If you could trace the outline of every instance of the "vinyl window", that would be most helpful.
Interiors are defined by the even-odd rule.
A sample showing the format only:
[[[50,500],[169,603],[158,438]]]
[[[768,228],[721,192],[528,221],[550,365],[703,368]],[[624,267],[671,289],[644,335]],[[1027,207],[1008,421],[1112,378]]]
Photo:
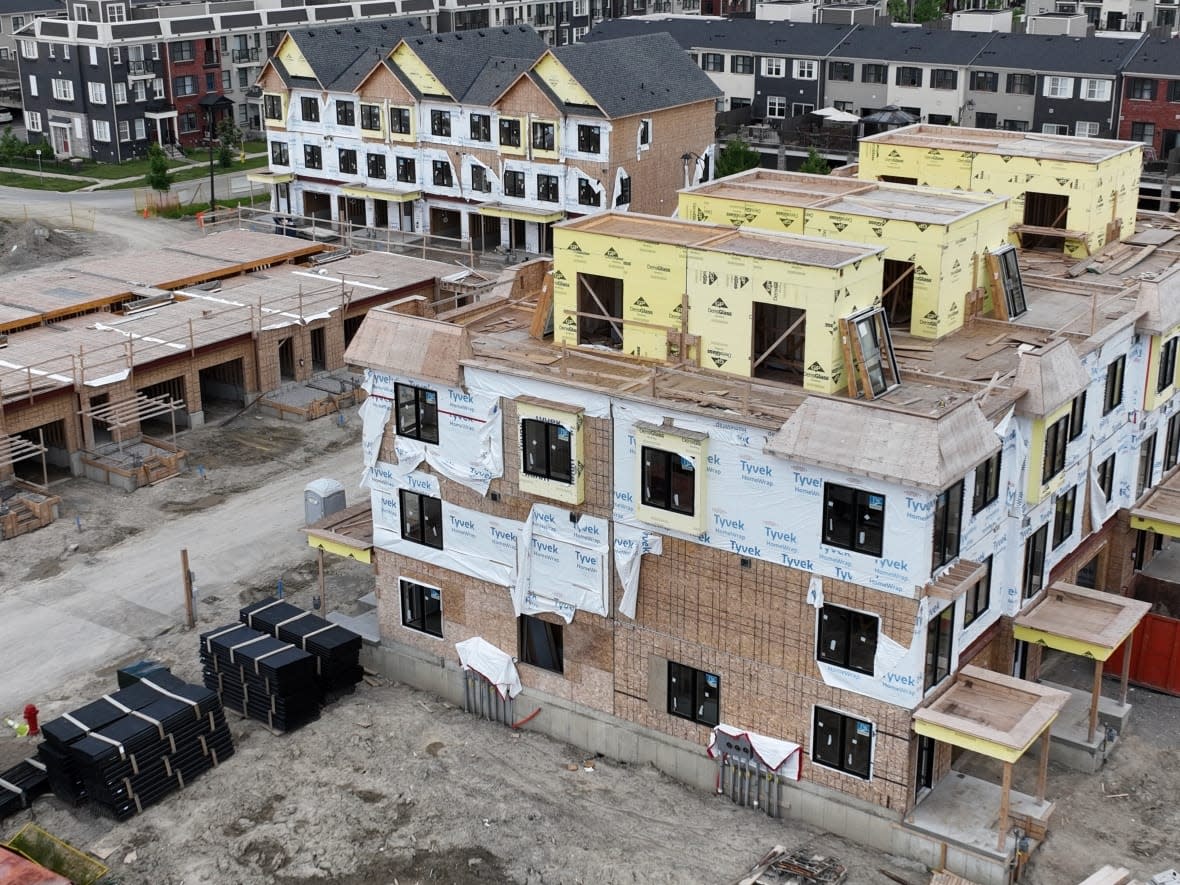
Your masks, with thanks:
[[[1054,507],[1053,550],[1062,545],[1073,533],[1073,529],[1077,489],[1076,485],[1058,495],[1055,500]]]
[[[822,542],[827,545],[862,553],[877,557],[882,556],[885,503],[885,495],[824,482],[824,520],[822,530]]]
[[[764,57],[762,61],[763,75],[767,77],[780,78],[785,76],[785,59],[780,57]]]
[[[1023,594],[1025,599],[1033,598],[1044,586],[1044,572],[1047,540],[1049,525],[1042,526],[1026,540],[1022,574],[1023,582]]]
[[[89,100],[93,104],[107,104],[107,99],[106,86],[104,83],[91,81],[88,85]]]
[[[1164,342],[1161,348],[1158,365],[1157,384],[1156,388],[1157,393],[1161,393],[1174,384],[1175,378],[1177,347],[1180,337],[1173,337]]]
[[[499,141],[502,146],[515,147],[519,147],[521,143],[520,128],[520,121],[513,119],[501,119],[499,122]]]
[[[1106,376],[1104,394],[1104,415],[1108,414],[1122,404],[1123,394],[1123,388],[1126,360],[1125,353],[1112,361],[1108,366]]]
[[[578,147],[578,151],[582,153],[595,154],[599,154],[601,150],[601,131],[599,126],[591,125],[579,124],[577,128]]]
[[[560,198],[559,191],[559,180],[557,176],[545,174],[537,174],[537,199],[546,202],[559,202]]]
[[[1098,465],[1097,474],[1097,482],[1108,504],[1112,500],[1113,488],[1113,480],[1117,454],[1113,453]]]
[[[104,120],[91,120],[93,138],[97,142],[111,142],[111,131],[109,122]]]
[[[573,466],[572,435],[569,429],[561,424],[534,419],[524,419],[521,423],[522,447],[522,469],[526,474],[568,484],[573,482]]]
[[[269,120],[282,120],[282,96],[267,94],[263,96],[263,107],[264,117]]]
[[[353,149],[338,149],[338,168],[340,173],[352,175],[357,173],[357,151]]]
[[[813,715],[812,759],[816,763],[866,780],[870,778],[874,729],[870,722],[821,707],[815,707]]]
[[[531,143],[534,150],[552,151],[555,147],[555,128],[553,123],[547,122],[533,122],[531,125]]]
[[[401,578],[400,586],[402,609],[402,624],[406,627],[442,639],[442,610],[441,591],[437,588]]]
[[[351,101],[336,100],[335,104],[337,125],[344,126],[355,126],[355,103]]]
[[[1180,411],[1170,417],[1167,427],[1163,465],[1164,472],[1174,468],[1180,459]]]
[[[1142,442],[1140,448],[1137,474],[1135,498],[1137,500],[1152,486],[1154,475],[1154,465],[1156,446],[1156,434],[1153,433]]]
[[[910,87],[921,87],[923,84],[923,69],[916,67],[900,66],[896,69],[895,78],[895,83],[897,86]]]
[[[585,178],[580,178],[578,184],[578,201],[579,205],[593,206],[596,207],[601,205],[601,196],[598,190],[594,188],[591,182]]]
[[[472,113],[469,119],[469,128],[470,138],[475,141],[484,142],[491,142],[491,119],[490,115]]]
[[[451,165],[448,161],[442,161],[436,160],[432,162],[432,180],[434,185],[442,187],[453,187],[453,177]]]
[[[1035,94],[1036,80],[1036,76],[1032,74],[1008,74],[1006,80],[1006,92],[1009,94],[1020,94],[1031,95]]]
[[[1048,98],[1063,99],[1073,98],[1074,89],[1074,79],[1069,77],[1047,76],[1044,81],[1044,86],[1043,95]]]
[[[837,606],[824,604],[819,613],[818,637],[816,657],[819,661],[873,676],[880,620],[877,616]]]
[[[970,587],[964,597],[964,610],[963,625],[965,629],[990,608],[990,591],[992,579],[993,556],[989,555],[984,562],[985,572],[983,576]]]
[[[272,165],[285,166],[289,165],[289,147],[288,143],[275,141],[270,144],[271,159]]]
[[[928,691],[939,684],[950,675],[953,641],[954,611],[955,606],[953,602],[935,617],[927,626],[925,659],[924,690]]]
[[[831,81],[848,82],[852,82],[854,78],[855,66],[852,62],[844,62],[830,61],[828,64],[828,79]]]
[[[434,444],[439,443],[438,396],[434,389],[415,387],[407,384],[395,383],[396,414],[396,431],[399,435],[422,442]]]
[[[401,538],[406,540],[436,549],[443,550],[443,516],[441,499],[403,489],[398,491],[401,513]]]
[[[957,71],[950,69],[933,69],[931,72],[931,88],[943,90],[952,90],[957,88]]]
[[[730,72],[734,74],[747,75],[751,75],[755,72],[754,57],[751,55],[738,54],[730,57]]]
[[[564,667],[563,642],[563,625],[550,623],[530,615],[523,615],[518,618],[519,658],[521,662],[557,673],[563,673]]]
[[[56,78],[51,78],[52,94],[55,99],[62,101],[73,101],[74,97],[73,86],[72,82],[64,79]]]
[[[720,721],[720,676],[685,665],[669,661],[667,681],[668,691],[668,702],[667,711],[672,715],[708,726],[716,726]]]
[[[431,126],[431,132],[433,136],[449,138],[451,135],[451,115],[449,111],[439,110],[430,110]]]
[[[641,454],[642,460],[642,505],[691,516],[695,514],[695,495],[696,473],[695,466],[691,460],[677,453],[643,445]]]
[[[384,180],[386,177],[386,157],[382,154],[369,153],[366,158],[367,160],[367,177],[374,179]]]
[[[1110,101],[1113,86],[1110,80],[1087,78],[1082,78],[1081,83],[1080,97],[1084,100],[1097,101]],[[1147,81],[1151,86],[1151,98],[1154,98],[1154,91],[1155,81]]]
[[[970,89],[973,91],[994,93],[998,91],[998,73],[990,71],[973,71],[970,75]]]
[[[794,78],[800,80],[814,80],[818,79],[818,64],[815,60],[801,59],[793,61],[793,70]]]
[[[1002,449],[976,467],[974,479],[973,500],[973,513],[977,514],[997,499],[999,495],[999,491],[1002,460]]]
[[[719,53],[703,53],[701,57],[701,66],[704,71],[709,72],[722,72],[725,70],[724,61],[724,56]]]
[[[380,131],[381,127],[381,107],[376,105],[366,104],[360,104],[360,128],[364,130],[373,131]]]
[[[1066,457],[1066,450],[1068,439],[1070,416],[1066,414],[1046,429],[1043,462],[1042,483],[1047,483],[1064,470]]]
[[[964,484],[962,480],[940,493],[936,500],[934,518],[932,568],[937,569],[956,558],[960,553],[962,509]]]
[[[887,76],[888,70],[886,65],[880,64],[872,64],[864,63],[861,68],[861,82],[875,84],[883,84],[887,82]]]
[[[401,157],[397,157],[395,164],[397,181],[404,183],[416,183],[416,166],[414,158]]]
[[[410,118],[410,112],[408,108],[396,107],[389,110],[390,124],[390,132],[396,134],[410,134],[411,129]]]
[[[525,198],[525,173],[522,171],[506,171],[504,175],[504,191],[506,196],[517,198]]]
[[[322,151],[319,146],[311,145],[304,145],[304,164],[306,168],[313,169],[322,169]]]
[[[301,119],[306,122],[319,122],[319,102],[317,98],[311,97],[302,97],[300,101],[301,115]]]

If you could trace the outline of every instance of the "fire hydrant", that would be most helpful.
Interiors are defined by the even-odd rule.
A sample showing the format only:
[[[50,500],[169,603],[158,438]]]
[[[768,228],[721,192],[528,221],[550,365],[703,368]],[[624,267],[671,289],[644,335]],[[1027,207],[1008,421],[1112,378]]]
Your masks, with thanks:
[[[39,709],[33,704],[28,704],[24,709],[24,719],[28,726],[28,735],[35,736],[39,734],[39,726],[38,721]]]

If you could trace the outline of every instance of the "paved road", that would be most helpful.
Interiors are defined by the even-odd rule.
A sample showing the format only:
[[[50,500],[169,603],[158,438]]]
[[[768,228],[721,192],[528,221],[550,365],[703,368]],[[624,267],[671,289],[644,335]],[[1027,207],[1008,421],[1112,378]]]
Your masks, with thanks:
[[[143,641],[183,622],[179,551],[188,548],[198,597],[235,598],[259,573],[307,555],[306,539],[298,530],[303,526],[303,490],[310,476],[356,476],[360,469],[360,450],[350,447],[326,455],[299,471],[230,498],[213,508],[185,515],[170,515],[124,542],[85,560],[67,560],[66,572],[49,579],[5,586],[0,582],[0,714],[21,710],[28,699],[52,697],[64,681],[104,667],[135,653]],[[37,637],[35,648],[28,638]]]

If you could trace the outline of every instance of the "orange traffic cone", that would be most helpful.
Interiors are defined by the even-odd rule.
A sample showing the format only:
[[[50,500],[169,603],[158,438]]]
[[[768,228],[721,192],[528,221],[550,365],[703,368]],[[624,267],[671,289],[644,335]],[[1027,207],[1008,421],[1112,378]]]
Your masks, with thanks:
[[[147,219],[148,218],[150,217],[149,212],[149,208],[145,206],[144,210],[143,211],[143,218]]]

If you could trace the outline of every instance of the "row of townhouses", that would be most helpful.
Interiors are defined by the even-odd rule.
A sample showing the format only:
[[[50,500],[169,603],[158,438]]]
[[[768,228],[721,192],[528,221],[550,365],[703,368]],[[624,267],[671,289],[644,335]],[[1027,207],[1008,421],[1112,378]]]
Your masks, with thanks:
[[[367,370],[363,439],[384,666],[398,678],[473,704],[487,678],[507,704],[475,707],[506,722],[539,706],[530,724],[591,750],[656,766],[763,812],[799,819],[988,885],[1006,883],[1044,838],[1053,813],[1048,758],[1094,770],[1119,742],[1097,715],[1104,666],[1150,606],[1120,594],[1176,521],[1134,522],[1180,461],[1177,348],[1180,343],[1180,267],[1149,249],[1133,273],[1098,275],[1082,286],[1065,272],[1081,257],[1133,235],[1142,144],[919,124],[862,141],[858,179],[757,170],[680,190],[677,219],[612,210],[555,225],[550,299],[492,298],[436,318],[421,300],[403,300],[369,312],[346,356]],[[1042,681],[1049,656],[1065,652],[1095,668],[1094,695]],[[963,763],[982,754],[997,768],[994,781]],[[905,175],[944,185],[938,189],[880,181]],[[1013,775],[1017,761],[1039,753],[1038,763]],[[1031,275],[1025,247],[1041,250]]]
[[[1081,136],[1126,138],[1147,144],[1161,158],[1175,146],[1180,129],[1180,42],[1139,35],[1117,38],[995,33],[734,20],[719,22],[682,18],[604,21],[587,38],[592,41],[659,31],[669,32],[725,94],[725,110],[750,106],[752,117],[772,123],[830,106],[863,116],[888,105],[898,106],[923,122]]]
[[[280,212],[472,242],[478,247],[550,251],[553,222],[616,207],[667,215],[675,211],[674,192],[712,150],[715,101],[720,93],[667,34],[551,48],[527,25],[436,35],[408,25],[386,27],[371,25],[291,30],[284,38],[260,78],[271,160],[269,172],[252,176],[274,188],[273,207]]]

